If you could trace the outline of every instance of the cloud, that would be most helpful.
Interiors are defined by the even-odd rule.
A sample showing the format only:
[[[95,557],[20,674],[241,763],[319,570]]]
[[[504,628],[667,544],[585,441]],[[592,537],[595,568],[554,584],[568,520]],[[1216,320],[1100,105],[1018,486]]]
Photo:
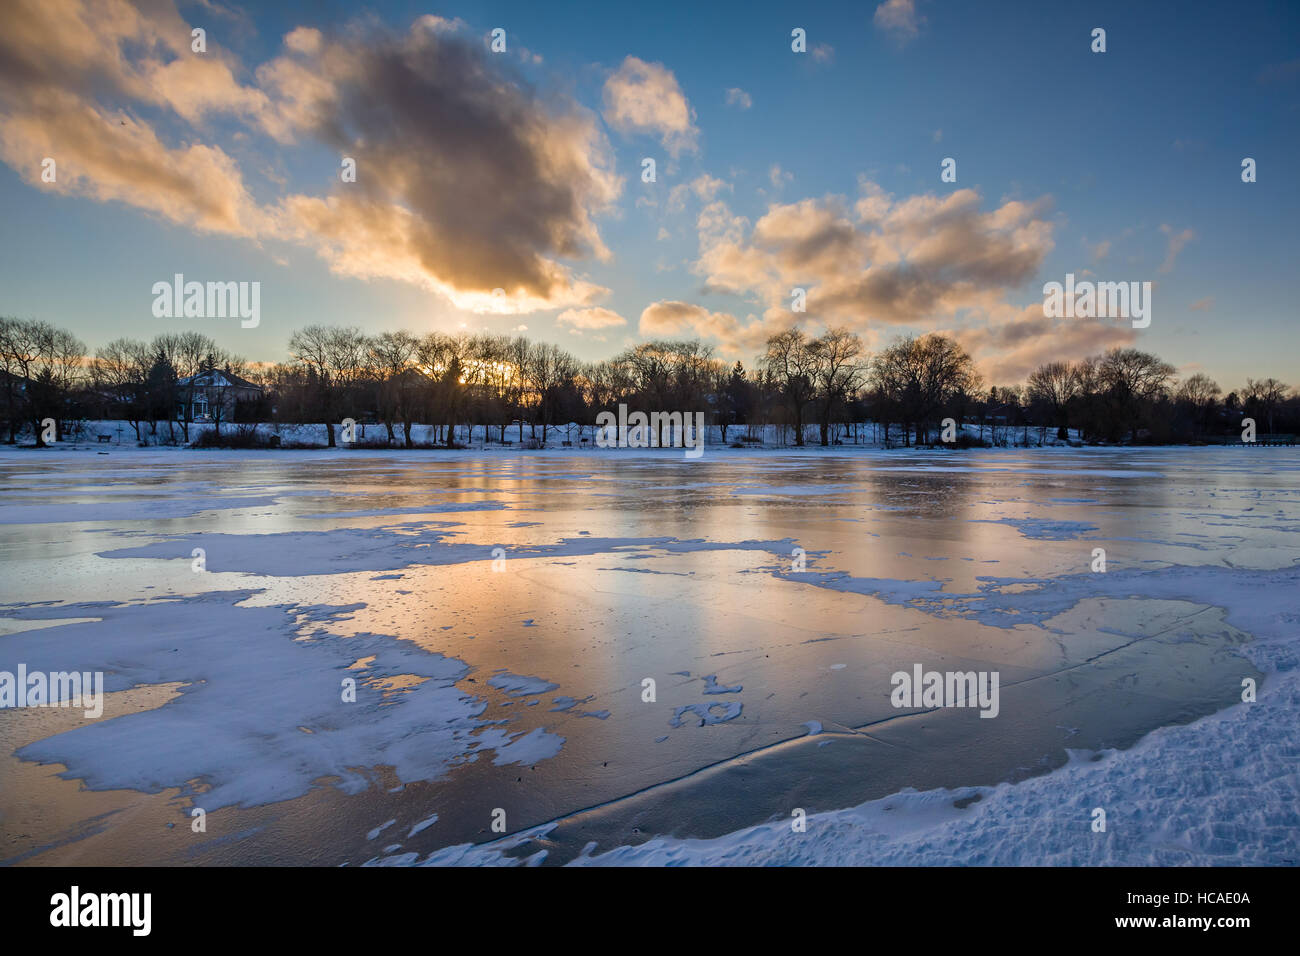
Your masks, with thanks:
[[[814,61],[820,64],[829,64],[834,62],[835,52],[832,45],[825,43],[817,43],[810,51]]]
[[[732,190],[732,185],[722,180],[705,173],[693,180],[690,185],[693,192],[703,201],[710,201],[723,189]]]
[[[640,316],[638,332],[646,338],[683,336],[713,338],[722,342],[727,349],[750,351],[760,348],[769,336],[790,323],[751,321],[745,324],[729,313],[713,312],[699,305],[680,301],[657,301],[646,307]]]
[[[36,185],[43,155],[57,159],[59,191],[124,203],[201,231],[292,242],[314,249],[339,275],[407,281],[437,292],[465,310],[510,313],[589,304],[607,291],[574,275],[563,259],[608,258],[594,218],[611,209],[623,186],[595,114],[568,100],[540,97],[482,50],[457,21],[421,16],[404,35],[364,22],[332,35],[304,26],[285,34],[282,54],[254,71],[256,85],[243,83],[245,69],[210,39],[207,55],[191,54],[189,26],[166,0],[151,3],[146,15],[122,0],[17,0],[0,39],[0,156]],[[285,144],[312,139],[357,162],[357,182],[337,183],[331,195],[283,195],[260,207],[249,194],[235,160],[218,145],[205,144],[207,119],[220,115]],[[245,151],[255,148],[242,129],[230,136]]]
[[[885,324],[929,329],[961,310],[989,311],[1005,301],[1006,293],[1034,277],[1052,246],[1052,223],[1043,217],[1049,202],[1010,200],[986,212],[980,208],[980,196],[970,188],[943,195],[918,195],[899,201],[868,181],[854,205],[837,196],[772,204],[756,223],[732,214],[724,202],[716,201],[703,208],[696,223],[701,246],[694,270],[705,278],[707,289],[754,298],[765,306],[764,319],[788,318],[791,289],[807,289],[809,318],[864,330]]]
[[[685,208],[685,204],[689,194],[693,193],[701,201],[708,202],[714,199],[718,193],[725,189],[729,191],[733,190],[733,184],[704,173],[688,183],[682,183],[675,186],[670,190],[667,202],[667,211],[672,212],[680,212]]]
[[[1090,247],[1093,262],[1098,263],[1107,258],[1110,252],[1112,243],[1108,240],[1103,240]]]
[[[577,329],[592,330],[627,325],[627,320],[616,312],[602,307],[583,309],[570,309],[563,312],[557,317],[557,323],[561,325],[567,325]]]
[[[1138,337],[1129,322],[1080,319],[1056,319],[1044,317],[1042,303],[1033,303],[1008,318],[981,326],[943,330],[969,352],[989,384],[1022,382],[1040,365],[1054,361],[1076,361],[1112,348],[1132,345]]]
[[[329,84],[330,95],[317,99],[311,113],[313,134],[345,155],[358,156],[358,182],[339,186],[329,200],[294,198],[284,209],[292,225],[311,224],[329,238],[323,249],[335,268],[355,274],[356,264],[340,261],[339,244],[365,256],[366,274],[422,273],[425,284],[438,289],[460,307],[481,311],[522,311],[588,303],[602,290],[573,278],[557,258],[608,257],[592,217],[609,208],[621,189],[609,148],[592,115],[573,104],[543,105],[528,89],[496,71],[479,45],[419,22],[403,37],[371,33],[362,44],[351,37],[328,42],[320,55],[309,58],[287,53],[286,60],[307,71],[322,65],[319,79]],[[396,244],[392,269],[381,264],[389,249],[356,250],[347,230],[384,236]]]
[[[752,97],[742,89],[738,88],[729,88],[726,92],[726,105],[731,106],[735,106],[742,110],[749,110],[752,106]]]
[[[695,151],[698,131],[694,124],[695,114],[672,72],[659,63],[649,63],[629,55],[619,68],[606,81],[603,92],[605,121],[613,128],[623,133],[646,133],[658,136],[674,158],[684,151]]]
[[[102,202],[119,201],[161,216],[164,220],[202,232],[254,237],[265,220],[246,188],[234,160],[218,147],[195,144],[173,149],[164,145],[151,127],[127,114],[108,112],[69,94],[43,90],[25,99],[25,107],[0,118],[0,156],[31,184],[71,195],[83,195]],[[46,156],[55,160],[56,182],[48,185],[40,182],[41,162]]]
[[[876,8],[873,20],[876,28],[890,34],[901,43],[905,43],[918,35],[921,26],[925,21],[923,17],[918,17],[915,7],[915,0],[887,0]]]
[[[217,17],[234,25],[238,30],[241,37],[246,38],[256,36],[256,29],[251,18],[245,11],[219,3],[214,0],[194,0],[197,6]]]
[[[191,124],[214,114],[230,114],[259,123],[270,121],[273,113],[269,99],[260,89],[242,84],[235,76],[240,68],[236,58],[211,39],[205,55],[192,54],[190,28],[169,2],[154,3],[147,12],[121,0],[17,0],[5,11],[5,29],[0,32],[0,97],[5,100],[6,113],[33,114],[32,101],[59,94],[87,101],[111,98],[114,109],[127,102],[169,110]]]
[[[1188,307],[1193,311],[1208,311],[1212,309],[1215,303],[1215,296],[1208,296],[1195,301]]]
[[[172,7],[162,3],[145,15],[133,5],[117,2],[93,4],[76,0],[18,0],[5,10],[5,27],[0,33],[0,157],[30,184],[46,190],[108,202],[123,202],[200,232],[251,237],[266,223],[245,185],[235,160],[219,146],[190,141],[171,147],[159,135],[155,124],[122,104],[139,104],[193,123],[213,113],[229,113],[256,122],[270,110],[266,95],[235,80],[236,64],[212,45],[204,58],[190,55],[190,29]],[[56,181],[46,184],[40,178],[42,159],[55,160]],[[97,90],[111,103],[98,102]],[[124,56],[125,47],[133,51],[134,59]]]
[[[781,189],[786,184],[792,182],[794,178],[793,174],[787,171],[783,170],[779,164],[773,164],[769,170],[769,179],[772,185],[776,189]]]
[[[1190,229],[1185,229],[1180,232],[1175,232],[1173,227],[1163,223],[1159,228],[1168,238],[1168,244],[1166,258],[1158,270],[1162,273],[1169,273],[1174,267],[1177,256],[1190,241],[1196,238],[1195,232]]]

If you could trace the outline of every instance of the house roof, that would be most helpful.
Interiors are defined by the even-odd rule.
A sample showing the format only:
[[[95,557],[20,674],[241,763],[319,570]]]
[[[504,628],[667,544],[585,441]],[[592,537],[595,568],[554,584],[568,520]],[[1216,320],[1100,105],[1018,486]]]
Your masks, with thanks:
[[[235,387],[261,391],[262,387],[250,382],[231,372],[224,370],[213,369],[179,379],[178,384],[187,386],[224,387]]]

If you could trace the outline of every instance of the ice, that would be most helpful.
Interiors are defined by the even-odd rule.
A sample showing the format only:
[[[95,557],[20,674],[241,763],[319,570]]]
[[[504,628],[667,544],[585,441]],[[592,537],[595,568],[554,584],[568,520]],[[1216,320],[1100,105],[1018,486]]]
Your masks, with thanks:
[[[739,685],[732,687],[719,685],[717,675],[706,675],[702,678],[707,683],[703,693],[707,695],[712,695],[734,693],[738,693],[743,691],[743,686]]]
[[[378,826],[367,833],[367,840],[374,840],[379,836],[387,829],[397,822],[396,819],[391,819]],[[384,852],[389,852],[386,848]]]
[[[536,676],[518,675],[503,672],[495,675],[487,680],[489,684],[505,691],[511,696],[525,696],[542,694],[559,686]]]
[[[736,700],[730,702],[710,704],[706,706],[699,704],[690,704],[677,707],[669,726],[678,727],[683,726],[683,716],[688,713],[693,713],[698,720],[698,726],[702,726],[721,723],[732,720],[741,715],[743,704]]]
[[[426,829],[438,821],[438,815],[435,813],[412,826],[408,833],[408,838],[413,837]]]
[[[110,459],[70,449],[0,453],[0,669],[103,670],[108,696],[99,722],[0,712],[0,807],[11,860],[70,861],[224,862],[268,858],[337,863],[949,862],[1034,863],[1295,863],[1298,845],[1296,636],[1300,622],[1300,458],[1288,449],[1248,458],[1219,449],[874,452],[855,449],[708,453],[699,461],[638,454],[360,451],[198,452],[115,447]],[[889,673],[912,665],[1003,673],[1002,715],[971,727],[890,707]],[[222,833],[183,858],[150,834],[202,806]],[[475,847],[491,807],[510,807],[512,837]],[[659,812],[640,846],[622,846],[621,813]],[[842,809],[813,814],[803,835],[762,801]],[[367,829],[389,819],[409,835],[380,853]],[[1262,675],[1258,702],[1236,704],[1242,678]],[[1107,806],[1109,832],[1092,834],[1089,812]],[[1107,549],[1107,572],[1089,570],[1095,546]],[[600,818],[586,831],[570,823],[583,812]],[[642,699],[645,679],[657,682],[658,700]],[[725,828],[704,811],[725,805]]]
[[[1036,518],[1003,518],[986,522],[1008,524],[1016,528],[1024,537],[1034,539],[1064,540],[1079,537],[1088,532],[1098,530],[1097,526],[1085,522],[1069,521],[1058,521]]]
[[[526,734],[516,735],[505,744],[492,743],[498,753],[492,762],[497,765],[514,764],[534,764],[558,755],[564,742],[564,738],[540,728],[536,728]],[[489,731],[488,734],[496,736],[500,731]]]

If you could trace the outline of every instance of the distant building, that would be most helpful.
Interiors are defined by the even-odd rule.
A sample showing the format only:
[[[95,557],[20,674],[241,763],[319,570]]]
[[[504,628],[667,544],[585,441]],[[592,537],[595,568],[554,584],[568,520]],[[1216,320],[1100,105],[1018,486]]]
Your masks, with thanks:
[[[0,369],[0,393],[21,396],[26,394],[29,380],[21,376]]]
[[[177,380],[178,400],[178,420],[201,421],[230,421],[234,419],[235,408],[238,403],[255,402],[261,399],[264,391],[262,387],[246,380],[229,371],[211,369]]]

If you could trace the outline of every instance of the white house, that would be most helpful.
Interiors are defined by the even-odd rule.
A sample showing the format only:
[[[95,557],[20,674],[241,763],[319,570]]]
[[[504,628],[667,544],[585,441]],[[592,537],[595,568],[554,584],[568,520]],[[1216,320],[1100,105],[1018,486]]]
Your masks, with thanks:
[[[211,369],[178,380],[178,415],[181,420],[198,421],[216,420],[228,421],[233,418],[236,402],[256,401],[264,394],[262,387],[248,381],[229,371]]]

